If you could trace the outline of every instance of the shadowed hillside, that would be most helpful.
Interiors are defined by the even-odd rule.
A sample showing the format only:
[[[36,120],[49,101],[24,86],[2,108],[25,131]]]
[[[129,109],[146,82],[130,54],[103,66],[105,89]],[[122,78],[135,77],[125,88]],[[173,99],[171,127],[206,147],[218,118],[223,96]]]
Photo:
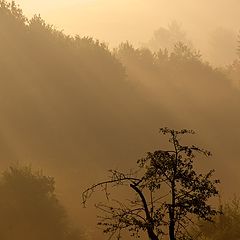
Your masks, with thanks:
[[[201,141],[211,147],[214,154],[214,158],[218,159],[218,163],[222,167],[227,167],[233,171],[231,164],[226,164],[225,159],[231,159],[231,161],[237,163],[238,155],[237,150],[239,146],[238,139],[240,129],[238,125],[240,114],[238,107],[240,96],[239,88],[235,87],[239,80],[239,66],[237,62],[224,70],[214,68],[208,63],[203,60],[200,53],[185,44],[178,42],[172,52],[162,49],[154,53],[151,52],[147,49],[136,49],[130,43],[125,43],[115,50],[116,57],[126,66],[128,78],[138,84],[140,90],[147,99],[159,109],[167,109],[170,115],[169,120],[176,126],[186,125],[198,130],[204,138]]]
[[[28,21],[24,17],[21,12],[16,6],[8,7],[2,1],[1,14],[1,84],[2,133],[2,142],[1,147],[6,159],[40,159],[48,161],[55,158],[59,165],[59,160],[76,161],[80,161],[80,157],[98,157],[102,154],[104,158],[108,152],[122,152],[127,145],[134,143],[138,131],[144,131],[145,116],[152,114],[147,102],[134,88],[132,84],[126,79],[125,69],[121,64],[112,54],[105,45],[90,38],[71,37],[67,36],[48,25],[38,16]]]
[[[176,44],[172,52],[161,50],[153,54],[149,49],[137,49],[125,42],[112,52],[106,45],[89,37],[69,36],[49,25],[38,15],[29,20],[25,18],[21,10],[14,4],[8,4],[4,1],[0,1],[0,108],[1,112],[0,127],[0,151],[3,165],[8,165],[11,161],[29,162],[52,171],[59,181],[59,190],[73,210],[79,209],[79,194],[84,186],[93,181],[107,169],[129,165],[149,150],[160,145],[156,129],[166,125],[176,128],[191,128],[198,131],[201,138],[196,140],[213,151],[215,163],[205,163],[214,166],[223,180],[223,184],[228,186],[239,178],[235,166],[239,166],[238,159],[239,138],[240,130],[239,126],[240,114],[239,109],[240,93],[230,79],[234,75],[234,81],[239,82],[239,65],[226,71],[215,69],[202,59],[199,52],[181,43]]]

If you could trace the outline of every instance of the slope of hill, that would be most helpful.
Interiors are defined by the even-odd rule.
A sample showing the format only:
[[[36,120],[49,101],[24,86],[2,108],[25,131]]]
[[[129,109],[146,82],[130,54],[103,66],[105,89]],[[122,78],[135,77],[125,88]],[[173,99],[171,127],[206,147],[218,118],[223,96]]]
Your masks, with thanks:
[[[0,124],[0,142],[1,166],[7,165],[13,161],[32,163],[49,171],[56,176],[59,183],[59,190],[65,197],[67,203],[74,209],[79,207],[79,194],[84,186],[101,178],[104,171],[109,168],[133,166],[136,160],[147,151],[165,144],[158,138],[157,129],[164,126],[176,128],[192,128],[199,133],[196,142],[213,151],[215,161],[206,163],[217,170],[224,183],[230,189],[232,184],[238,179],[238,154],[240,130],[239,124],[240,116],[239,107],[240,91],[232,86],[230,79],[219,70],[213,68],[202,60],[199,53],[182,44],[178,44],[171,54],[162,50],[154,54],[146,49],[136,49],[126,42],[111,52],[106,45],[90,38],[72,37],[64,34],[46,23],[38,16],[27,20],[19,8],[0,0],[0,109],[1,113]]]

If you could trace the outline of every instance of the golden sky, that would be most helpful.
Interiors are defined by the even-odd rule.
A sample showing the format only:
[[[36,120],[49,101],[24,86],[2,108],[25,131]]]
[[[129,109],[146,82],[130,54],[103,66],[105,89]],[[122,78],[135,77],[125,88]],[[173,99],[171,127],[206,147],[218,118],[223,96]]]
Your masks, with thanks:
[[[43,18],[48,22],[54,25],[59,29],[63,29],[66,33],[92,36],[115,46],[120,42],[128,40],[138,45],[149,40],[155,30],[162,26],[167,26],[171,21],[175,20],[181,24],[183,28],[194,41],[201,45],[201,42],[207,41],[208,34],[216,28],[220,27],[234,30],[236,33],[240,27],[240,16],[239,12],[240,8],[240,0],[144,0],[40,0],[17,0],[27,16],[31,16],[35,13],[40,13]]]

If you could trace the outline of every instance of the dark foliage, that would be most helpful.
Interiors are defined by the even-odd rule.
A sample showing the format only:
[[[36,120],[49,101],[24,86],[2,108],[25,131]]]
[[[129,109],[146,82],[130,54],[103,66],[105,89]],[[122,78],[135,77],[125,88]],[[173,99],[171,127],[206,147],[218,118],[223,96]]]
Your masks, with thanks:
[[[185,130],[178,131],[166,128],[162,128],[159,132],[169,135],[169,141],[171,145],[171,150],[157,150],[153,152],[149,152],[146,157],[138,161],[138,169],[135,173],[131,172],[128,174],[117,171],[111,171],[111,177],[107,180],[94,185],[82,193],[84,205],[88,199],[95,190],[102,187],[110,200],[110,194],[108,191],[108,185],[115,187],[125,186],[130,189],[135,193],[135,197],[131,198],[128,202],[117,200],[115,205],[103,204],[101,203],[96,206],[103,212],[98,225],[102,226],[105,233],[110,233],[110,238],[115,235],[119,239],[121,235],[121,231],[125,229],[131,232],[133,236],[139,236],[139,231],[146,231],[150,240],[157,240],[166,234],[170,240],[181,239],[193,239],[188,232],[189,224],[194,223],[194,216],[207,221],[211,221],[213,216],[219,212],[209,205],[208,200],[218,194],[216,186],[220,181],[212,179],[213,169],[205,174],[199,173],[195,170],[193,161],[196,156],[200,154],[210,156],[209,152],[194,146],[182,145],[180,142],[180,135],[195,133],[193,131]]]
[[[11,167],[4,172],[0,180],[0,213],[1,217],[0,222],[0,239],[5,240],[19,239],[30,240],[34,239],[37,240],[44,239],[48,240],[52,239],[67,240],[77,240],[82,239],[77,231],[73,229],[69,223],[65,210],[58,200],[55,194],[55,183],[52,177],[45,176],[39,172],[33,173],[30,167]]]
[[[238,138],[240,134],[239,121],[239,106],[240,96],[238,88],[234,88],[229,78],[234,77],[234,81],[239,87],[239,65],[233,66],[235,70],[224,74],[219,69],[215,69],[200,56],[199,52],[185,44],[179,43],[170,51],[162,49],[154,53],[146,49],[137,49],[129,44],[123,44],[114,52],[110,51],[107,45],[89,37],[69,36],[47,23],[38,15],[28,20],[17,5],[0,0],[0,108],[1,112],[0,127],[0,149],[2,160],[1,165],[8,165],[10,160],[32,161],[43,167],[50,167],[58,179],[62,179],[61,190],[64,190],[73,209],[72,198],[77,206],[79,181],[82,187],[93,180],[89,172],[99,174],[108,166],[114,168],[120,164],[132,165],[130,159],[135,159],[158,143],[153,131],[161,124],[180,128],[184,125],[202,132],[201,144],[210,146],[218,161],[214,166],[227,186],[231,186],[238,177],[237,165],[238,161]],[[229,163],[226,167],[225,159],[229,159]],[[66,176],[70,181],[63,181]]]

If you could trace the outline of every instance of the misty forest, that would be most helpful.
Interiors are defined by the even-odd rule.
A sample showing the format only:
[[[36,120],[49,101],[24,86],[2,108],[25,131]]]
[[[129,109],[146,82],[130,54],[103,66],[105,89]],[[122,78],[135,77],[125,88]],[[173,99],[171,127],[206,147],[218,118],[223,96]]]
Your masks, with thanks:
[[[0,146],[0,240],[76,240],[135,239],[166,240],[235,240],[240,239],[240,196],[239,181],[240,157],[239,153],[240,141],[240,38],[238,31],[234,36],[220,27],[215,32],[212,43],[216,46],[210,58],[191,41],[181,24],[176,21],[170,21],[167,27],[160,26],[149,39],[138,46],[127,39],[114,46],[80,31],[78,35],[68,34],[53,25],[37,13],[31,17],[27,16],[18,3],[0,0]]]

